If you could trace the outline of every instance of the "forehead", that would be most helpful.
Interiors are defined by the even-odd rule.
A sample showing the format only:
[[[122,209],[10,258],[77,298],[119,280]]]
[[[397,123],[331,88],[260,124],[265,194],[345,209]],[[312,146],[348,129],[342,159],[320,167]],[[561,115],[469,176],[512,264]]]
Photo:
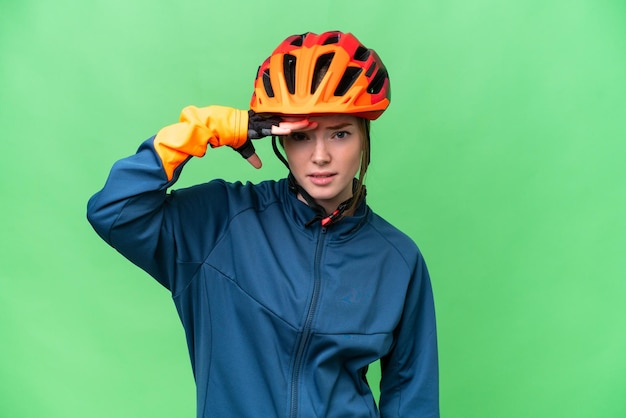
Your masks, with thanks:
[[[308,119],[313,122],[317,122],[318,126],[324,127],[325,126],[335,126],[348,124],[352,124],[357,125],[358,120],[355,116],[339,114],[332,115],[326,115],[312,116]]]

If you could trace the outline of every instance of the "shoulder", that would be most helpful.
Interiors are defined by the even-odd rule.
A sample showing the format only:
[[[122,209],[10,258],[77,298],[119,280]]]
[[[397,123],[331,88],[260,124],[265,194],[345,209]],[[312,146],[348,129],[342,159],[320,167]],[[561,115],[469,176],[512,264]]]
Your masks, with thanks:
[[[169,197],[171,203],[178,206],[194,206],[198,208],[205,207],[218,207],[225,209],[232,213],[244,210],[248,208],[262,209],[277,202],[281,196],[282,181],[276,181],[270,180],[255,184],[251,182],[242,183],[241,181],[231,182],[221,179],[216,179],[205,183],[172,191]]]
[[[368,219],[368,225],[381,241],[393,248],[399,256],[403,258],[407,265],[412,266],[417,262],[422,259],[422,255],[416,243],[412,238],[379,215],[370,210],[370,215]]]

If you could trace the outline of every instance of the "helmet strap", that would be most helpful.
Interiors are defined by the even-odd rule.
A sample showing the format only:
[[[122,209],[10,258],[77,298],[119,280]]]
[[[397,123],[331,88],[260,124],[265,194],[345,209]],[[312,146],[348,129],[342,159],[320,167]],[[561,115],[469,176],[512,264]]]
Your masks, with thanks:
[[[312,208],[316,213],[312,219],[305,223],[305,227],[308,227],[320,221],[322,227],[328,227],[340,220],[345,211],[351,206],[354,199],[354,196],[341,203],[331,214],[327,214],[325,209],[315,201],[313,197],[301,186],[297,182],[295,178],[291,172],[288,173],[289,190],[297,196],[300,195],[304,199],[308,206]],[[355,187],[358,181],[355,178],[352,186]],[[358,201],[357,205],[361,203]],[[363,196],[359,199],[362,200]]]
[[[275,135],[272,135],[272,147],[274,152],[281,162],[290,170],[290,168],[288,162],[281,152],[280,151],[277,144],[278,140],[276,139],[279,138]]]

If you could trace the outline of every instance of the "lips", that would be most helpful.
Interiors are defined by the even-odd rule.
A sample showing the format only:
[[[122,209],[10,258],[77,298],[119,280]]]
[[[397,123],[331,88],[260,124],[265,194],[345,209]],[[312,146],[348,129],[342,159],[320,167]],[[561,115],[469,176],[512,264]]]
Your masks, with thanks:
[[[324,172],[321,172],[317,173],[312,173],[308,175],[307,176],[312,183],[318,186],[323,186],[329,184],[333,180],[336,175],[336,173]]]

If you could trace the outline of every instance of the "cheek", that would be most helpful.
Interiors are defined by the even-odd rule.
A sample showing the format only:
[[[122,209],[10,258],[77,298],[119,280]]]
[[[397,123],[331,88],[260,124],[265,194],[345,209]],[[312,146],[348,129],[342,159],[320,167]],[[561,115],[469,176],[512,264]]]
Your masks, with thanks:
[[[293,158],[294,153],[293,148],[288,145],[284,145],[286,146],[283,146],[283,149],[286,157],[289,159]]]
[[[362,150],[360,144],[359,145],[350,151],[350,156],[348,159],[350,168],[356,173],[358,170],[361,164],[362,154]]]
[[[290,167],[291,171],[293,172],[297,171],[298,167],[302,165],[302,161],[304,153],[301,147],[292,146],[285,144],[284,149],[285,155]]]
[[[361,162],[361,157],[360,152],[354,159],[351,168],[352,173],[353,171],[353,176],[355,176],[359,170]]]

